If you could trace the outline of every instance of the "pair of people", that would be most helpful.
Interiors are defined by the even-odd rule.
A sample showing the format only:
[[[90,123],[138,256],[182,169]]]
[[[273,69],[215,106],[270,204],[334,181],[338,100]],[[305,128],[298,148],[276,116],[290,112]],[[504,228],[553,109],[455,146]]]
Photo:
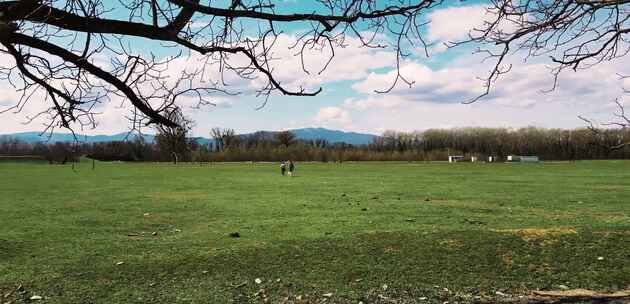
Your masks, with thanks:
[[[280,165],[281,173],[282,176],[286,175],[285,174],[286,171],[289,176],[292,176],[295,169],[295,165],[293,161],[291,160],[287,161],[282,161]],[[288,173],[287,171],[288,169]]]

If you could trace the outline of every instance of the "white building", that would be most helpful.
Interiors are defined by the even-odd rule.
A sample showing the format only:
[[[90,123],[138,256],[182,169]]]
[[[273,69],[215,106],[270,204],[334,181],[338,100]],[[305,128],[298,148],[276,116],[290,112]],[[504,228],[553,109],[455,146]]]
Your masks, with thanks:
[[[507,161],[511,162],[514,161],[518,161],[519,159],[519,157],[514,155],[508,155],[507,157]]]
[[[449,155],[448,157],[449,163],[453,163],[457,162],[462,161],[464,160],[464,156],[460,155]]]
[[[507,157],[507,161],[512,162],[539,162],[539,157],[537,156],[524,156],[508,155]]]
[[[521,162],[539,162],[539,157],[537,156],[521,156],[520,159]]]

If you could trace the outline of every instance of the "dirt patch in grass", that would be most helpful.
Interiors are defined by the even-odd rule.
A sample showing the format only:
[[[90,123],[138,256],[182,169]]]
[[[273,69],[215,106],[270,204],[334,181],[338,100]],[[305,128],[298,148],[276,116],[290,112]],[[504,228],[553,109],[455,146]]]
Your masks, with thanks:
[[[558,243],[558,239],[545,239],[539,244],[543,247],[550,247]]]
[[[599,214],[594,216],[594,218],[598,221],[602,221],[608,223],[621,223],[626,222],[630,223],[630,217],[625,214],[616,213],[612,213],[610,214]]]
[[[512,229],[492,230],[500,233],[507,233],[516,235],[520,237],[526,241],[530,241],[537,240],[545,238],[554,237],[571,234],[578,234],[576,228],[572,227],[562,227],[558,228],[536,228],[516,229]]]
[[[547,263],[543,263],[541,264],[529,264],[528,267],[528,271],[533,272],[540,274],[548,274],[554,272],[554,268],[549,264]]]
[[[626,231],[604,231],[596,232],[594,233],[602,236],[605,238],[609,238],[612,236],[618,235],[625,236],[630,236],[630,230]]]
[[[593,190],[613,191],[626,191],[630,190],[630,186],[624,185],[597,185],[592,187]]]
[[[537,210],[541,213],[539,214],[545,218],[545,219],[558,221],[563,220],[573,220],[577,218],[578,214],[569,211],[557,212],[550,212],[546,210]]]
[[[459,240],[455,240],[449,239],[450,240],[445,240],[440,242],[440,246],[441,245],[450,249],[459,249],[463,247],[463,243]]]
[[[509,251],[502,254],[501,257],[503,261],[506,265],[511,265],[514,263],[513,258],[513,253],[510,251]]]
[[[388,246],[384,248],[384,253],[397,253],[401,252],[401,249],[399,247],[395,246]]]

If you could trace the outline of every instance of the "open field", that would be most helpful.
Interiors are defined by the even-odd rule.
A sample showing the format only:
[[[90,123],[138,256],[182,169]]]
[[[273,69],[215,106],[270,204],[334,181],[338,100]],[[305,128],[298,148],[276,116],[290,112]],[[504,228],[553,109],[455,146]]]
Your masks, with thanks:
[[[197,165],[98,163],[93,172],[90,163],[81,163],[75,172],[68,166],[34,164],[0,163],[0,302],[23,303],[22,299],[35,295],[44,297],[43,303],[280,303],[321,303],[385,302],[389,299],[407,303],[441,303],[446,300],[469,302],[476,296],[495,295],[496,290],[506,294],[525,294],[532,289],[558,289],[558,285],[603,290],[627,289],[630,285],[630,160],[525,164],[369,163],[325,164],[298,164],[296,178],[281,177],[275,164],[215,164],[201,167]],[[22,284],[27,293],[2,296]],[[228,236],[238,231],[240,239]]]

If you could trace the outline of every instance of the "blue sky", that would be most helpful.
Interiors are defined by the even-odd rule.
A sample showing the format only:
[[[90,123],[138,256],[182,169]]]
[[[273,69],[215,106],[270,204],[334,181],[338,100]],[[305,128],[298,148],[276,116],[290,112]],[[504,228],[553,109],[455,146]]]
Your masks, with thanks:
[[[416,82],[412,87],[401,85],[388,94],[377,94],[373,90],[387,88],[394,79],[394,54],[391,49],[376,50],[361,47],[353,37],[348,37],[348,47],[337,50],[336,56],[328,69],[321,75],[303,73],[293,52],[287,48],[304,26],[285,26],[274,53],[281,59],[275,62],[274,69],[278,78],[291,89],[302,85],[313,88],[323,87],[323,92],[315,97],[290,97],[274,95],[263,109],[255,110],[264,100],[247,93],[256,87],[257,83],[234,79],[229,88],[245,92],[237,96],[216,96],[211,100],[218,105],[194,109],[186,106],[186,113],[197,122],[193,132],[197,136],[207,136],[212,127],[234,128],[239,132],[249,132],[257,130],[278,130],[305,127],[322,127],[372,133],[380,133],[388,129],[415,130],[472,126],[503,127],[536,126],[554,128],[571,128],[585,126],[576,116],[581,115],[603,121],[611,118],[614,108],[613,100],[622,95],[623,82],[618,79],[615,73],[624,73],[625,59],[600,65],[586,71],[568,72],[560,77],[560,88],[550,93],[543,93],[550,85],[552,78],[548,71],[549,63],[542,60],[523,62],[517,54],[509,60],[516,65],[511,73],[497,81],[492,95],[471,105],[460,104],[484,90],[477,77],[484,77],[491,66],[472,53],[473,46],[445,49],[441,43],[465,38],[470,28],[483,22],[485,1],[451,1],[423,15],[430,24],[423,28],[423,38],[432,44],[428,58],[418,49],[412,51],[414,55],[403,61],[401,70],[404,76]],[[99,124],[95,129],[81,131],[90,134],[107,134],[127,131],[128,125],[123,117],[129,110],[130,105],[120,108],[118,99],[101,107],[102,114],[98,116]],[[32,102],[20,113],[8,112],[0,115],[1,123],[0,133],[42,130],[42,121],[37,121],[24,125],[25,118],[43,108],[38,102]],[[277,6],[286,12],[311,11],[314,1],[285,0]],[[163,55],[158,44],[132,39],[130,43],[137,52],[152,52]],[[6,83],[1,85],[0,107],[9,106],[17,94]],[[318,70],[326,60],[314,53],[305,61],[312,70]],[[181,66],[195,65],[199,58],[194,56],[180,61]],[[203,17],[195,17],[196,22],[203,22]],[[11,59],[1,58],[7,65]]]

